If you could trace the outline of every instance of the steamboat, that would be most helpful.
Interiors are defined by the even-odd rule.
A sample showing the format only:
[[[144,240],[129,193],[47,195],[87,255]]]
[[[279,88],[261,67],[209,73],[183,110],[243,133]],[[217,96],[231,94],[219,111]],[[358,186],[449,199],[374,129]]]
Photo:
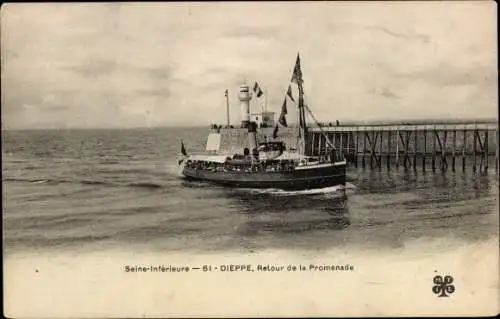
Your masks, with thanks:
[[[305,100],[300,59],[298,54],[295,65],[278,121],[274,126],[273,112],[262,112],[259,124],[258,117],[251,118],[250,101],[255,94],[258,98],[264,93],[256,81],[253,87],[253,95],[248,84],[240,85],[238,97],[241,105],[242,119],[239,129],[229,125],[229,101],[227,89],[226,94],[228,125],[224,128],[213,125],[207,139],[206,152],[201,154],[188,155],[183,142],[181,140],[181,159],[179,160],[184,178],[188,180],[205,181],[231,187],[260,188],[270,188],[288,190],[300,190],[322,188],[346,184],[346,160],[342,153],[338,150],[326,139],[328,146],[324,152],[319,154],[309,154],[307,145],[308,127],[306,121],[306,110],[320,128]],[[287,101],[292,101],[297,109],[298,124],[295,128],[288,127],[286,117],[287,113]],[[292,84],[298,93],[298,99],[294,98],[292,92]],[[286,136],[279,133],[280,129],[287,132]]]

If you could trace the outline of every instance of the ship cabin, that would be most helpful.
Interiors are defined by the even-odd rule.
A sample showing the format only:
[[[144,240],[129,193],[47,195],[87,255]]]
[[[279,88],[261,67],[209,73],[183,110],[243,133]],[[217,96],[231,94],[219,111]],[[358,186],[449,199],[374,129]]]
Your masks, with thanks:
[[[271,141],[269,142],[263,142],[259,143],[258,150],[264,152],[272,152],[277,151],[282,153],[282,152],[286,150],[286,148],[284,142],[280,141]]]
[[[262,160],[266,160],[273,159],[283,154],[283,153],[286,149],[284,142],[280,141],[271,141],[269,142],[263,142],[259,143],[258,148],[259,159]]]

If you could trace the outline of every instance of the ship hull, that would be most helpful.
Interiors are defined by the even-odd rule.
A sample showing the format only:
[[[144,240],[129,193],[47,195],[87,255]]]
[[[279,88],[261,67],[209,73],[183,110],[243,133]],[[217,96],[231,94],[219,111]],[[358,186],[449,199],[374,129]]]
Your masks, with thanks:
[[[241,172],[217,172],[205,170],[198,170],[186,167],[183,170],[184,177],[189,180],[206,181],[229,187],[254,188],[272,188],[288,190],[298,190],[313,189],[329,187],[340,185],[345,185],[346,177],[346,167],[345,163],[339,163],[334,165],[325,165],[317,167],[305,168],[297,169],[291,172],[255,172],[251,173]]]

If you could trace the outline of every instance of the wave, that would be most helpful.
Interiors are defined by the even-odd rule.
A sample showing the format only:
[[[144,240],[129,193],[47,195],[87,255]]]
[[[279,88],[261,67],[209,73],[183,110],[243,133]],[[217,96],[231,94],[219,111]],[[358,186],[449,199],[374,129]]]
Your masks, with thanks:
[[[98,180],[76,180],[54,179],[29,179],[9,178],[5,178],[4,181],[17,182],[23,182],[33,184],[46,184],[55,185],[68,183],[86,185],[94,185],[114,187],[131,187],[142,188],[155,189],[162,188],[168,186],[153,182],[136,182],[126,183],[114,182]]]
[[[140,188],[155,189],[162,188],[167,185],[162,185],[158,183],[150,182],[133,182],[127,183],[113,182],[101,181],[89,180],[86,180],[82,181],[76,181],[76,183],[78,183],[86,185],[98,185],[114,187],[127,187]]]
[[[105,180],[84,179],[82,180],[60,179],[53,179],[5,178],[4,181],[11,182],[21,182],[33,184],[45,184],[49,185],[68,184],[92,185],[110,187],[129,187],[153,189],[165,188],[170,186],[174,183],[187,187],[202,187],[214,188],[218,187],[207,182],[185,182],[165,179],[164,183],[159,183],[156,181],[147,181],[138,182]],[[299,190],[291,191],[274,188],[263,189],[257,188],[244,188],[234,189],[237,191],[249,191],[253,193],[261,193],[273,195],[287,196],[294,195],[309,195],[322,194],[337,193],[342,190],[351,190],[357,188],[354,184],[347,182],[345,186],[340,185],[336,186],[315,189]],[[182,176],[180,173],[178,177]]]
[[[165,170],[165,171],[167,174],[179,177],[182,176],[182,166],[175,164],[169,164],[164,166]]]
[[[281,189],[273,188],[262,189],[250,188],[242,188],[241,190],[259,194],[266,194],[282,196],[306,195],[328,194],[342,192],[346,187],[342,185],[336,185],[338,186],[333,186],[322,188],[290,191]]]
[[[208,181],[183,181],[181,186],[192,188],[211,188],[230,189],[236,192],[249,192],[255,194],[263,194],[283,196],[298,195],[316,195],[321,194],[325,195],[330,194],[340,193],[345,194],[341,191],[351,191],[357,188],[354,184],[348,182],[344,185],[339,185],[322,188],[311,189],[301,190],[287,190],[276,188],[236,188],[226,187],[215,184]]]
[[[46,183],[50,181],[51,180],[45,179],[41,180],[30,181],[32,182],[30,183],[37,184]]]
[[[156,183],[148,182],[140,182],[138,183],[130,183],[125,185],[128,186],[133,187],[148,188],[155,189],[164,187],[165,186]]]
[[[96,173],[101,174],[125,174],[129,175],[136,174],[148,174],[153,175],[157,173],[152,170],[153,169],[147,168],[130,168],[123,166],[120,166],[116,167],[100,167],[95,170]]]
[[[31,179],[13,178],[4,178],[3,181],[8,182],[22,182],[34,184],[46,184],[44,183],[50,184],[69,183],[70,183],[70,181],[64,180],[44,179]]]
[[[357,188],[356,185],[353,184],[349,182],[346,182],[345,188],[348,189],[355,189]]]
[[[75,181],[75,183],[78,183],[86,185],[106,185],[113,186],[116,184],[109,182],[93,180],[82,180],[80,181]]]
[[[117,159],[108,159],[106,158],[101,160],[100,159],[99,164],[104,165],[109,165],[120,164],[123,162]]]

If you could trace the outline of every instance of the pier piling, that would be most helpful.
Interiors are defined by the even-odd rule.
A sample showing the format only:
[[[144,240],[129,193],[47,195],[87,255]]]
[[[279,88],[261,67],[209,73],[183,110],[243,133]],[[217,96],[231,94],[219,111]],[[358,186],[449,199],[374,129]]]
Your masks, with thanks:
[[[386,161],[387,169],[390,169],[390,165],[391,157],[390,159],[391,149],[392,135],[390,130],[388,130],[387,133],[387,141],[388,139],[387,148]]]
[[[355,132],[356,136],[355,149],[355,156],[354,154],[355,162],[355,166],[357,169],[358,165],[358,159],[359,147],[358,149],[359,141],[359,131],[357,127]]]
[[[452,171],[455,172],[455,168],[456,154],[456,145],[457,139],[456,141],[457,135],[456,127],[454,127],[453,132],[453,141],[452,158]]]
[[[488,130],[484,131],[484,150],[483,152],[485,159],[484,171],[487,172],[488,170],[488,163],[489,165],[488,159],[489,145],[488,134]]]
[[[495,151],[495,169],[498,173],[499,157],[499,134],[498,129],[495,133],[496,138]]]
[[[441,150],[441,169],[442,171],[446,171],[448,166],[446,155],[446,143],[448,130],[444,130],[443,133],[443,140],[442,144],[440,140],[439,141],[439,136],[438,134],[438,138]]]
[[[366,153],[366,140],[367,142],[366,136],[366,132],[364,132],[363,135],[363,145],[362,162],[362,166],[364,169],[366,165],[365,161]]]
[[[395,152],[396,159],[395,157],[396,165],[396,169],[399,169],[399,143],[400,133],[398,128],[396,131],[396,154]]]
[[[426,164],[427,146],[427,131],[425,127],[423,131],[424,141],[424,146],[422,162],[422,166],[424,173],[426,169]]]
[[[433,135],[432,133],[433,139],[433,144],[432,157],[432,161],[431,166],[432,164],[432,170],[435,171],[436,166],[435,168],[436,152],[436,130],[434,127],[433,131]]]
[[[473,168],[472,166],[473,172],[476,172],[476,161],[477,143],[477,129],[474,129],[473,134],[473,149],[472,153],[473,159]]]
[[[416,128],[413,132],[414,139],[413,154],[413,168],[414,172],[416,170],[417,154],[417,147],[418,143],[417,138],[417,133]]]
[[[465,128],[463,131],[463,139],[462,156],[462,170],[465,171],[466,165],[466,157],[467,139],[467,131]]]

